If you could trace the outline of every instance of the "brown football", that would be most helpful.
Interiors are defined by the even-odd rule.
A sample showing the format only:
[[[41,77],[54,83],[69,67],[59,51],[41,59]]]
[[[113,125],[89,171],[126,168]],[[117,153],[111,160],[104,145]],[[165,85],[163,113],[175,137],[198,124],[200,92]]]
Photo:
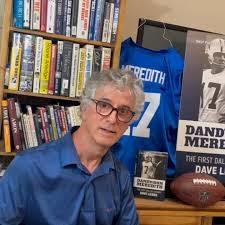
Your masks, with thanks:
[[[225,196],[225,188],[221,182],[219,181],[214,177],[206,174],[198,173],[185,173],[175,178],[170,185],[170,188],[172,192],[177,198],[186,203],[197,207],[207,207],[214,204]]]

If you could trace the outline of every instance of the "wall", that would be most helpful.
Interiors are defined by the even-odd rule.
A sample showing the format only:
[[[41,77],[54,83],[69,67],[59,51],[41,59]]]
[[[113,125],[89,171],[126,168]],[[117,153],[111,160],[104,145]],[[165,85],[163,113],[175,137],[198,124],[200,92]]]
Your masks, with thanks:
[[[225,1],[223,0],[210,1],[208,0],[160,0],[126,0],[127,6],[126,14],[124,24],[123,38],[125,39],[130,36],[135,40],[136,40],[138,21],[139,18],[144,18],[152,20],[161,21],[182,26],[194,28],[209,31],[218,33],[225,34],[225,15],[224,17]]]

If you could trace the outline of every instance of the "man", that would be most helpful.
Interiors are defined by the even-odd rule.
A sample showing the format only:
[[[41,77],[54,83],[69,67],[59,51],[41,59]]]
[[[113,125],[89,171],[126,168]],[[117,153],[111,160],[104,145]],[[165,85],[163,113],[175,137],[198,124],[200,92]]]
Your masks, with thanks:
[[[208,58],[211,65],[211,68],[204,71],[202,77],[202,81],[200,101],[199,112],[199,116],[198,120],[204,122],[214,122],[216,123],[221,122],[221,123],[225,121],[224,117],[225,109],[225,40],[216,38],[212,40],[206,47],[206,54],[208,54]]]
[[[81,116],[82,122],[80,127],[76,131],[72,131],[65,135],[62,139],[40,146],[35,149],[23,152],[15,158],[0,181],[0,225],[15,225],[21,223],[25,225],[132,225],[139,224],[133,197],[129,173],[113,156],[110,149],[118,140],[126,130],[131,122],[137,118],[143,108],[144,96],[141,81],[136,78],[127,72],[116,71],[109,71],[93,75],[87,82],[81,98]]]

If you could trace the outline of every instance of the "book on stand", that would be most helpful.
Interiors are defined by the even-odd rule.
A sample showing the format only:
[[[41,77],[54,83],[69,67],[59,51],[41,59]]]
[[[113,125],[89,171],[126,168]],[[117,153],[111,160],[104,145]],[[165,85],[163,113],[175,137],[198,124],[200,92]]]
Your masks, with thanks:
[[[140,197],[153,199],[158,200],[164,200],[165,196],[166,173],[167,167],[168,155],[166,152],[146,151],[140,151],[137,156],[135,165],[135,169],[133,185],[134,194],[136,197]]]

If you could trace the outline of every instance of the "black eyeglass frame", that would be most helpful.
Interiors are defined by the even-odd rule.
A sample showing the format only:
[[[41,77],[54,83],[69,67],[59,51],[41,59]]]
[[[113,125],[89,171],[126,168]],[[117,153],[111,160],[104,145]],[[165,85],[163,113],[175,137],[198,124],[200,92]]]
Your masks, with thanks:
[[[105,116],[105,117],[110,115],[115,109],[116,113],[116,117],[118,121],[126,123],[130,122],[136,113],[128,109],[127,109],[130,113],[131,111],[131,117],[128,121],[124,121],[119,119],[118,112],[119,108],[120,108],[122,107],[116,108],[114,107],[109,103],[105,101],[98,100],[96,99],[90,98],[90,100],[92,100],[96,105],[96,111],[99,115],[104,116]],[[98,110],[98,103],[100,103],[100,102],[110,105],[112,109],[107,115],[103,114],[101,114]]]

